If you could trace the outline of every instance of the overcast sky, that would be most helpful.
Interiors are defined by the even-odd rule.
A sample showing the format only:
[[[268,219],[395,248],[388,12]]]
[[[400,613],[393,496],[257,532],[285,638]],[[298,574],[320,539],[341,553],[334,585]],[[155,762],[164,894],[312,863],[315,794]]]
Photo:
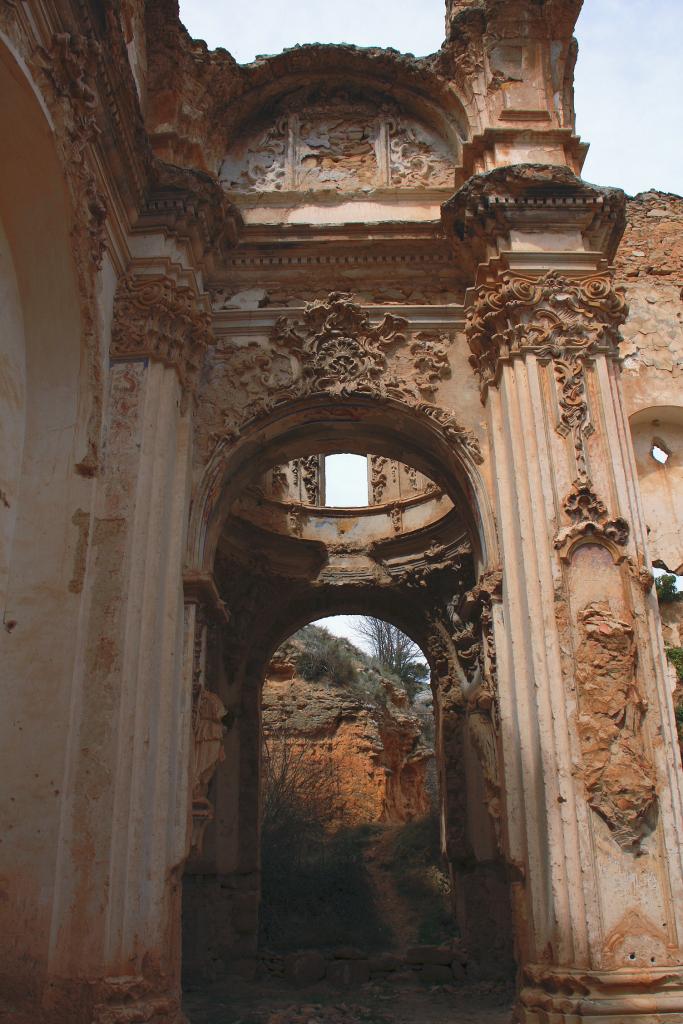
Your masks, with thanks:
[[[683,0],[586,0],[577,27],[580,50],[576,76],[577,132],[592,146],[584,168],[584,177],[596,183],[618,185],[631,194],[653,188],[683,194],[683,60],[680,53],[683,36]],[[248,62],[258,54],[280,52],[283,48],[306,42],[339,42],[386,46],[423,56],[439,48],[444,34],[444,0],[345,0],[336,4],[323,4],[318,0],[259,0],[258,6],[227,0],[180,0],[181,16],[190,32],[213,47],[225,46],[239,62]]]
[[[683,36],[683,0],[586,0],[576,30],[580,50],[576,73],[577,132],[592,145],[582,175],[589,181],[623,187],[630,195],[653,188],[683,194],[683,63],[680,49]],[[445,0],[344,0],[335,4],[323,4],[318,0],[259,0],[258,5],[226,0],[180,0],[181,17],[192,36],[205,39],[211,47],[225,46],[240,63],[250,62],[257,54],[273,54],[298,43],[325,42],[388,46],[420,56],[437,50],[443,41]],[[333,501],[351,505],[362,500],[363,474],[350,458],[344,471],[333,476]],[[357,642],[351,616],[325,620],[328,628]],[[348,500],[340,500],[340,488]]]

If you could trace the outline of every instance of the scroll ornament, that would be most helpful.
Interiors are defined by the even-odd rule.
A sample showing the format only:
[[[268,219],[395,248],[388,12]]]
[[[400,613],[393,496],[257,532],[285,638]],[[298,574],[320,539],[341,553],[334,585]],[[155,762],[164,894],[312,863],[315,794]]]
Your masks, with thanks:
[[[518,353],[531,352],[542,358],[568,360],[567,371],[571,377],[571,357],[584,357],[603,352],[616,355],[619,339],[618,330],[629,312],[622,289],[615,288],[610,274],[602,273],[579,279],[572,279],[551,270],[543,277],[533,278],[507,273],[496,284],[485,284],[479,287],[467,316],[467,337],[472,354],[470,361],[480,378],[483,397],[488,387],[496,383],[500,364]]]
[[[337,398],[361,397],[395,400],[434,420],[451,443],[464,450],[473,461],[481,463],[482,456],[478,441],[472,432],[460,426],[452,414],[432,402],[438,385],[450,372],[445,338],[433,332],[421,332],[410,336],[408,321],[388,313],[377,325],[371,323],[368,313],[355,303],[349,293],[333,292],[324,299],[306,304],[300,321],[284,316],[276,322],[267,345],[255,341],[217,351],[214,358],[214,376],[222,379],[230,389],[231,402],[222,426],[216,433],[216,440],[235,439],[247,423],[268,413],[278,405],[310,396],[327,395]]]
[[[207,348],[211,340],[211,316],[199,309],[196,294],[189,288],[178,285],[166,276],[139,276],[128,274],[119,281],[115,299],[111,344],[111,356],[115,359],[152,358],[176,369],[183,389],[192,394],[196,387]]]

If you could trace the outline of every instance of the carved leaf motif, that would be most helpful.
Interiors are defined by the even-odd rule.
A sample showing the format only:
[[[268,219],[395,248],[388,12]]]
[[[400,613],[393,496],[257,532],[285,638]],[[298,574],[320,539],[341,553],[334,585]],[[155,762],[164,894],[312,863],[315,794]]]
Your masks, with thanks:
[[[618,329],[628,312],[622,289],[615,289],[610,275],[604,273],[573,281],[552,270],[543,277],[536,279],[506,274],[496,284],[479,286],[468,314],[468,340],[472,353],[471,361],[479,375],[484,389],[495,380],[500,361],[520,352],[531,351],[543,358],[569,360],[561,372],[567,387],[567,416],[571,404],[576,405],[578,397],[572,362],[599,351],[617,352]]]
[[[560,551],[563,558],[567,559],[576,541],[582,538],[602,541],[622,547],[628,543],[630,531],[629,524],[622,518],[608,519],[608,513],[605,505],[592,488],[590,480],[580,479],[575,481],[564,503],[564,511],[573,524],[559,531],[555,539],[555,548]]]
[[[391,179],[392,184],[407,187],[437,187],[452,186],[454,181],[454,165],[447,147],[435,134],[414,123],[409,123],[400,117],[389,123],[389,155]]]
[[[359,395],[402,402],[436,422],[447,439],[476,462],[482,462],[480,446],[473,433],[459,425],[452,414],[423,398],[434,394],[437,381],[448,375],[449,369],[446,347],[441,339],[423,332],[408,346],[408,322],[388,313],[379,324],[373,326],[368,315],[347,293],[333,292],[324,300],[317,300],[307,305],[299,323],[283,316],[275,323],[268,345],[252,342],[217,351],[212,371],[213,383],[223,380],[232,400],[225,404],[224,422],[216,437],[235,437],[245,424],[286,401],[321,394],[344,398]],[[401,372],[392,356],[405,349],[411,362],[412,373]]]
[[[192,391],[196,386],[206,351],[211,339],[211,316],[198,308],[196,297],[191,289],[179,286],[170,278],[127,274],[119,282],[115,298],[111,343],[111,353],[114,358],[149,356],[176,368],[183,386]]]

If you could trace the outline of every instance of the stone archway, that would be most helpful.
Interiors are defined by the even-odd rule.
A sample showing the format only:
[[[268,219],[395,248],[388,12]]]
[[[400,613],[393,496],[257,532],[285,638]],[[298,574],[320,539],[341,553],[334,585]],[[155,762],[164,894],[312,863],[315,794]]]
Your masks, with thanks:
[[[214,960],[232,962],[254,956],[257,930],[258,896],[258,816],[261,685],[273,651],[292,631],[319,615],[362,608],[395,622],[419,642],[431,663],[435,694],[444,845],[458,891],[459,921],[475,957],[484,961],[487,950],[498,950],[487,969],[502,972],[512,962],[508,886],[501,845],[502,789],[495,691],[492,601],[500,601],[500,574],[482,574],[482,554],[488,539],[471,533],[486,516],[464,504],[481,486],[476,468],[481,458],[476,440],[448,417],[390,394],[380,373],[355,393],[353,378],[346,382],[347,394],[337,394],[332,382],[308,398],[278,402],[219,455],[224,492],[205,486],[214,508],[194,508],[195,522],[204,529],[204,552],[215,551],[214,562],[187,574],[186,650],[191,654],[201,749],[214,754],[213,807],[206,778],[195,777],[195,831],[205,842],[191,856],[184,911],[189,944],[184,958],[195,975]],[[287,462],[308,453],[338,450],[350,450],[415,458],[423,472],[432,473],[449,492],[451,512],[442,519],[404,534],[400,525],[366,545],[349,545],[339,511],[335,512],[338,534],[322,542],[320,528],[303,526],[301,521],[324,512],[291,505],[276,534],[254,520],[245,527],[243,495],[272,463]],[[222,750],[208,739],[210,713],[214,711],[215,731],[226,712],[230,727]],[[349,298],[333,295],[325,312],[336,318],[335,306]],[[356,342],[350,329],[341,341],[353,354]],[[206,477],[215,480],[218,469],[210,464]],[[468,793],[478,794],[468,808]],[[242,519],[232,514],[238,504]]]

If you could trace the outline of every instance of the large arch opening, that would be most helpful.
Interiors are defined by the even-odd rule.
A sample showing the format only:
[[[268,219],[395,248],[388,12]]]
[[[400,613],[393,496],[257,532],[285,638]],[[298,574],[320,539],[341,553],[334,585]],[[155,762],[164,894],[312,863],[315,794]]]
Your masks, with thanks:
[[[190,542],[198,568],[210,569],[230,622],[206,626],[201,686],[209,692],[201,735],[224,739],[220,762],[213,764],[214,773],[195,773],[195,831],[184,884],[184,966],[190,985],[218,970],[256,971],[261,874],[260,851],[264,682],[282,644],[306,625],[330,614],[369,615],[391,622],[420,645],[431,671],[440,855],[452,890],[457,930],[468,946],[471,970],[509,975],[512,969],[509,901],[500,834],[501,800],[496,723],[488,696],[484,632],[485,602],[478,581],[493,547],[488,518],[474,497],[481,491],[471,447],[444,433],[435,420],[395,403],[353,397],[326,401],[280,409],[257,428],[242,435],[227,458],[216,459],[208,470],[204,508],[197,504]],[[287,492],[293,480],[280,475],[280,468],[314,459],[319,471],[324,456],[341,450],[396,463],[430,483],[420,491],[361,509],[314,505],[304,492]],[[201,771],[208,763],[209,742],[199,755]],[[279,489],[275,495],[264,490],[275,478]]]

